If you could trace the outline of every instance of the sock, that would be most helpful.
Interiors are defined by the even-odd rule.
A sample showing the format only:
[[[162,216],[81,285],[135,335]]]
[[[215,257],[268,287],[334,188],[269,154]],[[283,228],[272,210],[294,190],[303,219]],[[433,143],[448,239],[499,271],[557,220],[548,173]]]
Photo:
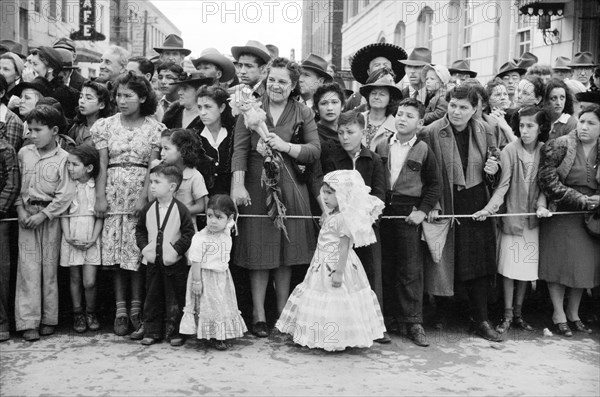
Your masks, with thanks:
[[[504,318],[507,319],[513,319],[513,308],[505,308],[504,311]]]
[[[137,300],[132,300],[131,303],[130,316],[132,317],[137,315],[138,317],[140,314],[141,310],[142,302]]]
[[[522,315],[522,306],[520,305],[514,305],[514,317],[521,317]]]
[[[122,301],[118,301],[116,304],[116,317],[127,317],[127,311],[126,302]]]
[[[83,312],[82,307],[73,307],[73,313],[76,314],[81,314]]]

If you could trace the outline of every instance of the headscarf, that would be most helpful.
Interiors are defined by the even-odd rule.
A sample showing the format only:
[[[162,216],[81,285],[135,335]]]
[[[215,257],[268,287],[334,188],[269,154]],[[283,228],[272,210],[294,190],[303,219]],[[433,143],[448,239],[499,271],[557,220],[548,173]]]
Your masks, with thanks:
[[[350,232],[354,245],[358,247],[369,245],[376,242],[376,238],[373,230],[372,225],[382,213],[385,204],[378,198],[369,194],[371,188],[366,186],[362,177],[358,171],[354,170],[337,170],[326,174],[323,181],[333,189],[338,203],[339,210],[347,228]]]

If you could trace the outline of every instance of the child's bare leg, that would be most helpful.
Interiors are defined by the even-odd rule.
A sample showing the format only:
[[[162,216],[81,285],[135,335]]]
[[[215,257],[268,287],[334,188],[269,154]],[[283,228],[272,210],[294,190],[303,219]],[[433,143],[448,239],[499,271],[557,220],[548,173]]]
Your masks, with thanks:
[[[72,301],[73,309],[73,313],[78,313],[82,312],[82,293],[81,289],[82,277],[81,279],[82,266],[70,266],[70,289]]]
[[[85,293],[86,305],[86,310],[88,313],[92,313],[96,311],[96,297],[97,293],[96,282],[97,272],[98,266],[90,265],[83,265],[83,285]]]
[[[503,277],[504,299],[504,319],[513,319],[513,305],[514,289],[514,285],[515,281],[507,277]]]
[[[281,266],[275,270],[274,275],[275,285],[277,304],[278,315],[281,315],[286,303],[289,296],[290,282],[291,281],[292,269],[290,266]]]
[[[136,330],[140,327],[142,320],[142,315],[141,315],[143,303],[144,282],[143,275],[142,271],[128,271],[130,277],[131,293],[131,297],[130,318],[133,325]]]

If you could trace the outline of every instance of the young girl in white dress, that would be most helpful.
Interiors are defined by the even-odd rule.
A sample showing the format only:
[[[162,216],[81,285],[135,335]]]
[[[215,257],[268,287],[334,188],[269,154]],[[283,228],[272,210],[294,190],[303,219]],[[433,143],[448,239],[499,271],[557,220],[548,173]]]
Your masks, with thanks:
[[[100,164],[99,152],[92,146],[84,144],[72,149],[68,156],[67,167],[70,178],[74,180],[76,185],[76,193],[67,213],[71,215],[81,215],[72,217],[60,219],[63,234],[61,247],[60,262],[61,266],[70,268],[70,287],[74,316],[74,331],[81,333],[87,330],[97,331],[100,327],[96,314],[96,297],[97,293],[96,282],[98,268],[101,264],[100,237],[102,232],[103,220],[94,216],[95,194],[95,177],[99,174]],[[82,299],[82,284],[85,294],[85,315],[83,311]]]
[[[281,332],[291,334],[295,343],[312,348],[321,348],[327,351],[343,350],[347,347],[370,347],[375,339],[382,338],[385,328],[381,310],[375,294],[372,290],[362,264],[352,248],[371,244],[376,241],[372,225],[382,212],[384,204],[381,200],[369,194],[370,188],[366,186],[357,170],[339,170],[328,173],[325,177],[320,196],[328,211],[318,238],[317,247],[310,266],[303,282],[297,286],[289,298],[275,327]]]
[[[236,214],[235,206],[231,198],[226,195],[214,195],[209,200],[207,206],[207,226],[194,235],[188,254],[188,259],[191,264],[191,270],[188,276],[186,296],[186,304],[180,327],[180,334],[196,334],[198,339],[212,340],[214,348],[225,351],[228,347],[226,340],[241,337],[248,330],[237,306],[235,290],[228,264],[232,247],[231,229],[235,224],[234,218]]]

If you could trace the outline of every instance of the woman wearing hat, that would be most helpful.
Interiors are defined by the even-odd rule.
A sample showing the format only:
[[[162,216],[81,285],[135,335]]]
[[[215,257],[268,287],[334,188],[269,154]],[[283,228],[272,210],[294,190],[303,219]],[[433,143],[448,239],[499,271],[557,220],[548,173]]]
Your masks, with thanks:
[[[299,93],[300,66],[284,58],[275,58],[269,66],[266,81],[266,91],[262,98],[262,106],[266,113],[266,124],[269,130],[266,143],[271,149],[280,153],[283,159],[277,184],[287,215],[310,216],[309,187],[299,179],[296,169],[298,164],[309,166],[318,160],[321,152],[319,138],[313,112],[307,107],[294,99]],[[268,336],[265,312],[265,295],[272,270],[274,276],[278,315],[282,311],[288,297],[293,266],[309,264],[316,244],[315,228],[311,219],[285,219],[288,239],[270,218],[239,218],[239,235],[232,257],[234,263],[249,270],[253,307],[253,333],[260,337]],[[266,203],[268,192],[261,182],[264,158],[257,149],[260,136],[247,128],[241,116],[235,128],[234,147],[232,162],[232,181],[231,196],[237,203],[240,214],[267,215],[269,210]]]
[[[367,99],[367,111],[362,113],[365,119],[365,133],[363,137],[363,145],[368,148],[374,151],[378,144],[382,141],[388,138],[396,132],[395,121],[395,116],[398,104],[402,97],[400,89],[396,87],[392,75],[388,73],[384,73],[376,82],[362,86],[360,89],[360,94]]]

